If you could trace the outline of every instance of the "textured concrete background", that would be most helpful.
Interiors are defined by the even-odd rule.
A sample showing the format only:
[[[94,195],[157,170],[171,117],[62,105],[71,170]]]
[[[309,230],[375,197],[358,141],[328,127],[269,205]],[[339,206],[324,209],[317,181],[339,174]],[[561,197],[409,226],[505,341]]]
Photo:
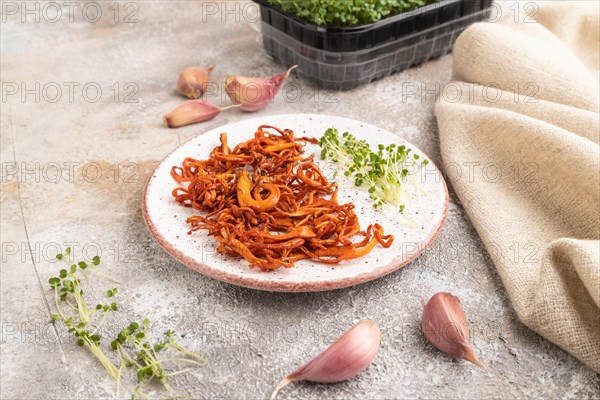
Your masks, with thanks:
[[[436,93],[452,76],[450,55],[350,92],[336,93],[322,91],[294,77],[289,80],[301,88],[300,96],[292,103],[280,95],[271,107],[251,115],[235,110],[207,123],[170,131],[161,124],[161,115],[183,101],[172,90],[178,74],[185,66],[215,64],[214,81],[220,83],[227,73],[269,77],[283,69],[266,56],[248,20],[253,10],[235,2],[204,4],[198,1],[97,2],[84,10],[84,1],[54,23],[57,13],[42,3],[28,2],[34,14],[24,14],[21,2],[15,15],[4,12],[1,27],[1,59],[2,256],[0,301],[2,330],[0,395],[4,399],[31,398],[113,398],[116,387],[93,356],[75,345],[64,329],[56,329],[48,322],[52,297],[46,281],[60,268],[51,259],[57,248],[74,242],[77,256],[102,254],[104,270],[122,279],[120,303],[122,307],[102,332],[108,337],[128,321],[149,316],[157,333],[172,327],[181,335],[181,342],[206,356],[207,365],[173,380],[173,395],[200,398],[265,398],[280,378],[305,362],[358,320],[369,318],[381,324],[383,346],[373,366],[351,381],[334,385],[297,384],[281,391],[280,398],[350,398],[354,399],[421,398],[599,398],[600,377],[571,356],[523,326],[517,320],[491,262],[452,190],[448,220],[436,242],[417,261],[380,280],[348,289],[312,294],[276,294],[238,288],[197,274],[172,259],[154,242],[143,223],[140,208],[142,188],[157,162],[181,142],[205,131],[243,118],[293,112],[323,113],[360,119],[401,135],[424,150],[439,165],[438,134],[432,111]],[[439,291],[450,291],[460,297],[469,318],[475,351],[491,369],[487,373],[441,354],[426,343],[419,329],[421,302]],[[90,294],[100,296],[111,284],[99,279]],[[418,84],[419,94],[406,96],[406,82]],[[126,398],[133,387],[125,384],[120,393]],[[208,97],[219,104],[221,92]],[[151,396],[165,398],[167,394],[158,390]],[[94,4],[102,4],[99,18]],[[19,93],[9,95],[15,83]]]

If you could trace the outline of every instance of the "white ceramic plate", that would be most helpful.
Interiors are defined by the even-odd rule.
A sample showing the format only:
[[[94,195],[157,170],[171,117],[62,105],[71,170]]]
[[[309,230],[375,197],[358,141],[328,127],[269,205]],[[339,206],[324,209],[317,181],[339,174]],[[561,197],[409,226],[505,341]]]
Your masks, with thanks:
[[[386,234],[393,234],[395,238],[393,245],[388,249],[378,246],[365,257],[353,260],[346,260],[335,266],[307,260],[298,261],[293,268],[282,268],[266,272],[250,268],[244,259],[223,255],[216,252],[216,240],[200,230],[188,235],[189,227],[185,219],[199,211],[181,206],[171,197],[171,192],[178,184],[170,175],[171,166],[180,165],[185,157],[206,159],[213,148],[219,145],[220,133],[227,132],[230,147],[252,138],[257,127],[263,124],[292,129],[298,136],[313,136],[319,139],[328,127],[336,127],[340,133],[348,131],[358,138],[367,140],[373,149],[379,144],[404,144],[422,157],[428,158],[418,149],[398,136],[369,124],[350,119],[325,115],[291,114],[248,119],[217,128],[202,134],[178,147],[161,162],[148,182],[143,198],[143,215],[150,232],[164,249],[183,264],[203,274],[225,282],[260,290],[295,292],[330,290],[354,285],[378,278],[398,269],[419,255],[436,237],[445,221],[448,205],[448,193],[444,179],[431,161],[415,176],[420,185],[420,193],[407,204],[404,215],[417,224],[412,225],[392,206],[374,209],[367,193],[354,187],[353,183],[339,174],[339,203],[354,202],[362,229],[377,221],[383,226]],[[317,163],[331,180],[334,164],[319,159],[320,150],[318,146],[309,144],[305,148],[306,154],[315,153]]]

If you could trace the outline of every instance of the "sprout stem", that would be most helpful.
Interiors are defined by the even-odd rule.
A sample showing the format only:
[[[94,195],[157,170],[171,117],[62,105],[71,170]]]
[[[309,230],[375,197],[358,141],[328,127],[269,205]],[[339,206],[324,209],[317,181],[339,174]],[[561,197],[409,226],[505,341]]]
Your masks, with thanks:
[[[121,380],[122,372],[123,369],[125,364],[122,361],[121,365],[118,370],[118,373],[116,385],[116,399],[119,399],[120,397],[120,384]]]
[[[106,356],[95,342],[86,337],[83,338],[84,343],[88,348],[98,359],[104,367],[109,375],[114,379],[117,379],[119,375],[119,371],[116,367]]]
[[[54,287],[55,297],[55,305],[58,313],[63,321],[65,318],[65,317],[59,305],[58,298],[58,287],[56,286]]]
[[[185,368],[187,369],[184,369],[177,371],[165,374],[165,377],[169,377],[185,373],[190,371],[190,368]]]
[[[148,365],[161,364],[165,362],[177,362],[175,361],[181,362],[185,362],[192,363],[196,365],[202,366],[204,365],[200,362],[193,360],[182,358],[170,358],[166,359],[156,360],[151,364]]]
[[[108,313],[108,311],[105,311],[103,316],[99,323],[98,323],[96,327],[90,335],[94,335],[103,323],[105,320]]]

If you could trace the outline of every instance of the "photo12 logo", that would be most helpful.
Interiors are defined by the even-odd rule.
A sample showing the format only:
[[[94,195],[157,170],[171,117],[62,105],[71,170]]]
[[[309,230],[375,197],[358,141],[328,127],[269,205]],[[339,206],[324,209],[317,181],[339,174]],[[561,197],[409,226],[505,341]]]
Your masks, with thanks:
[[[139,103],[137,96],[139,89],[138,83],[132,82],[113,82],[104,87],[97,82],[17,82],[5,81],[1,83],[1,103],[14,102],[29,103],[33,102],[38,103],[60,103],[82,101],[86,103],[97,103],[103,99],[110,100],[115,103]]]
[[[119,184],[137,184],[139,181],[139,164],[130,161],[121,163],[116,163],[105,165],[94,161],[85,163],[66,161],[61,162],[48,162],[44,163],[36,162],[31,163],[21,162],[6,162],[0,163],[0,183],[6,183],[12,181],[17,181],[23,183],[42,183],[57,184],[63,182],[74,183],[77,179],[87,183],[96,183],[109,181]]]
[[[142,262],[144,250],[138,242],[126,241],[115,241],[100,243],[92,241],[86,242],[67,241],[61,242],[47,242],[43,241],[29,242],[18,242],[4,241],[0,243],[0,258],[3,264],[7,264],[6,268],[21,268],[23,263],[31,261],[37,264],[42,263],[59,263],[63,260],[56,257],[68,251],[74,259],[88,262],[92,262],[95,256],[99,257],[105,262],[124,264],[137,264]]]
[[[103,19],[117,23],[123,23],[127,24],[138,23],[139,5],[135,2],[99,2],[94,1],[88,2],[70,1],[56,2],[52,1],[48,2],[34,1],[2,1],[0,4],[0,11],[2,23],[12,22],[25,23],[48,23],[53,24],[61,22],[65,22],[72,23],[76,22],[97,23]]]
[[[214,1],[203,1],[201,8],[201,20],[203,24],[211,20],[217,20],[222,23],[229,22],[233,22],[238,23],[243,21],[253,23],[260,21],[260,14],[258,5],[253,2],[227,1],[222,1],[218,2]]]

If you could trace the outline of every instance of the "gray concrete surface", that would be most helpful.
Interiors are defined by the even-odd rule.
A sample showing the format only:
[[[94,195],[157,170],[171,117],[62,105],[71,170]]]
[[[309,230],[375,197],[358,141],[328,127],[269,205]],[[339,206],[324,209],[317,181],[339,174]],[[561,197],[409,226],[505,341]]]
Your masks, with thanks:
[[[599,398],[600,377],[568,354],[523,326],[516,318],[494,268],[452,189],[448,220],[436,242],[422,256],[398,272],[376,281],[343,290],[309,294],[278,294],[242,289],[201,276],[173,260],[152,240],[141,218],[140,203],[144,184],[158,161],[181,142],[216,126],[248,117],[294,112],[324,113],[362,119],[403,136],[427,152],[436,163],[440,163],[437,126],[432,112],[436,97],[421,90],[436,91],[451,78],[451,55],[352,91],[340,93],[323,92],[296,77],[290,79],[302,89],[299,100],[291,103],[280,96],[270,107],[252,115],[233,110],[205,124],[170,131],[161,124],[161,115],[181,102],[172,89],[179,72],[188,65],[215,64],[214,80],[219,83],[227,73],[267,77],[283,69],[266,56],[245,16],[252,16],[242,2],[231,15],[223,9],[235,10],[235,3],[187,1],[136,1],[116,3],[120,12],[116,19],[114,2],[80,3],[70,15],[64,5],[61,18],[43,2],[27,2],[35,14],[23,14],[24,3],[16,2],[17,12],[3,9],[1,29],[1,145],[2,179],[1,228],[2,256],[0,300],[2,329],[0,395],[1,399],[85,399],[114,397],[115,385],[92,356],[74,344],[67,332],[48,323],[52,297],[46,281],[59,267],[51,260],[56,248],[74,242],[77,256],[101,253],[105,270],[121,279],[121,309],[106,326],[105,336],[115,335],[118,326],[148,315],[156,332],[175,327],[183,344],[207,357],[207,365],[173,379],[174,392],[151,391],[151,398],[182,396],[205,399],[265,399],[280,378],[309,359],[359,319],[371,318],[380,324],[383,334],[382,349],[373,365],[354,380],[334,385],[297,384],[281,391],[280,398],[334,399],[449,398],[563,398],[568,399]],[[490,368],[487,373],[447,357],[428,345],[420,332],[421,301],[441,290],[458,294],[469,317],[475,350]],[[420,94],[404,97],[407,82],[418,84]],[[99,280],[91,294],[99,296],[112,284]],[[121,388],[121,397],[127,397],[134,387],[128,383]],[[97,19],[95,4],[102,4],[102,15]],[[209,97],[218,104],[221,92]],[[95,87],[103,91],[96,103]]]

